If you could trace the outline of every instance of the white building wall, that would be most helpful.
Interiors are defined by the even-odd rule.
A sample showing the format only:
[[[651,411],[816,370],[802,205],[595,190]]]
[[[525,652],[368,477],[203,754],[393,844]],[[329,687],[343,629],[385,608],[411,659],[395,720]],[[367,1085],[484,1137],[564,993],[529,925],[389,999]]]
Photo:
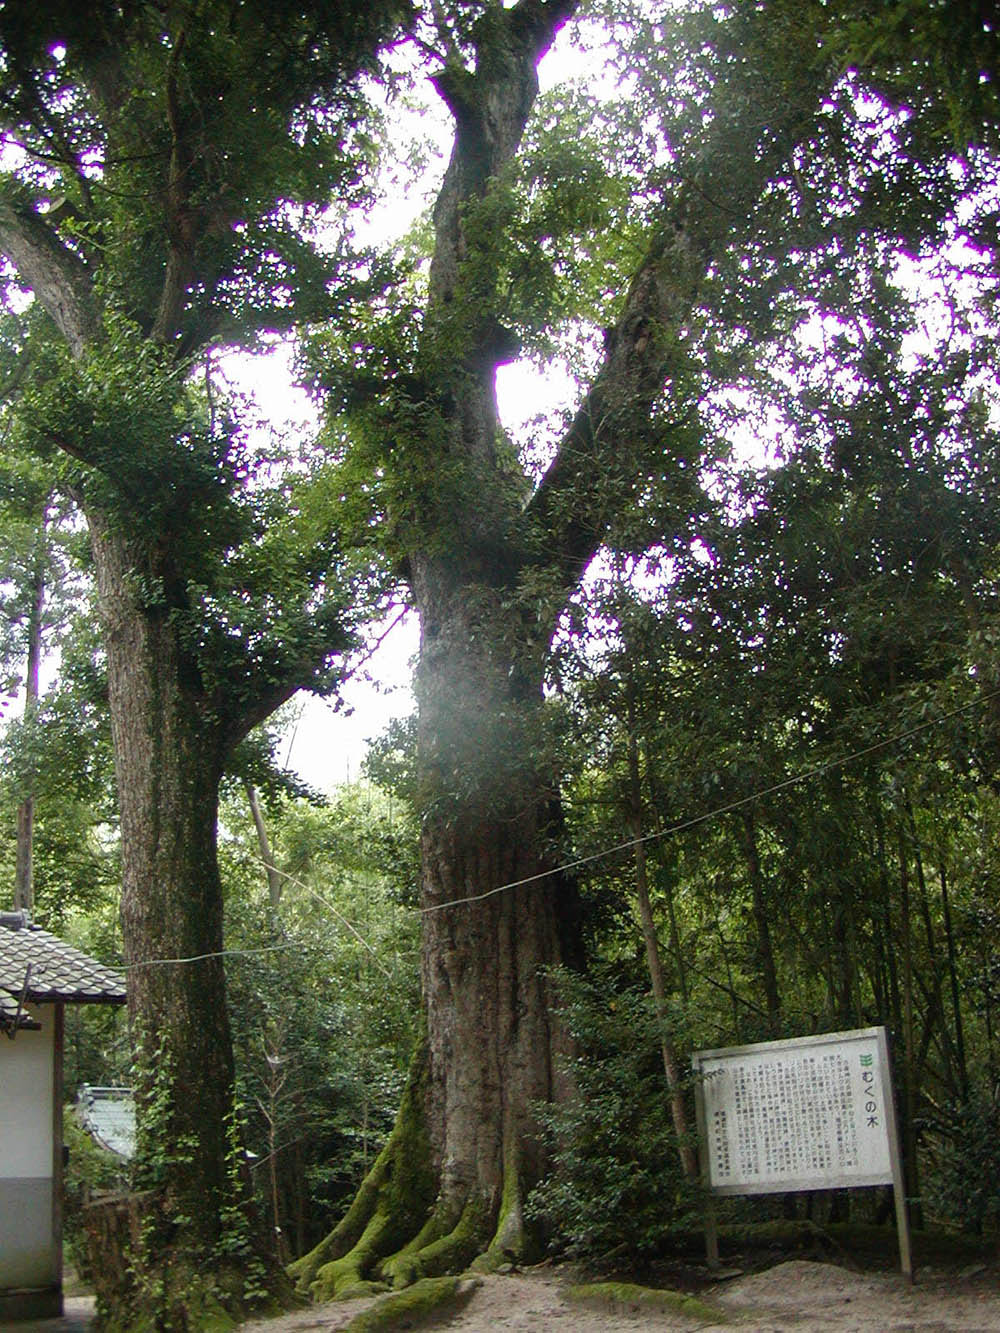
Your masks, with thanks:
[[[12,1041],[0,1036],[0,1250],[0,1289],[49,1287],[60,1282],[60,1248],[56,1234],[54,1201],[55,1117],[54,1098],[56,1013],[53,1004],[28,1010],[42,1024],[41,1031],[19,1030]]]

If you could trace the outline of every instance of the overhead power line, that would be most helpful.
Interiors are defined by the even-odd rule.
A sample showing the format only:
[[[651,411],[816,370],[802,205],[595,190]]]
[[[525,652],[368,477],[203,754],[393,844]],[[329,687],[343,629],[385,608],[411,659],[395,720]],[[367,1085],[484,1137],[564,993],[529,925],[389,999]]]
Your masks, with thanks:
[[[999,689],[948,711],[936,717],[837,758],[830,760],[742,797],[639,837],[629,839],[525,877],[497,885],[483,892],[411,910],[419,916],[483,901],[497,895],[575,870],[642,845],[664,839],[841,768],[924,733],[956,717],[1000,698]],[[124,970],[171,964],[191,964],[209,959],[272,953],[302,947],[301,941],[289,941],[278,945],[249,949],[227,949],[186,957],[141,960],[128,965]],[[278,870],[283,878],[310,893],[362,944],[385,975],[390,975],[379,960],[375,949],[345,917],[323,895],[291,874]]]
[[[224,949],[186,957],[155,958],[135,961],[121,969],[127,972],[135,969],[172,964],[176,965],[191,964],[217,958],[260,955],[303,948],[302,940],[290,940],[281,944],[254,948],[240,948]],[[282,878],[315,897],[322,905],[363,947],[371,956],[375,965],[386,978],[391,978],[391,974],[383,964],[376,949],[344,915],[318,891],[288,872],[272,867]],[[267,866],[262,858],[254,857],[263,866]]]
[[[256,948],[226,949],[183,957],[155,958],[135,961],[122,966],[119,970],[127,972],[143,968],[172,964],[176,965],[191,964],[212,959],[233,956],[247,956],[274,953],[301,947],[301,943],[297,941],[289,941],[283,944]]]
[[[877,752],[910,739],[974,708],[980,707],[1000,697],[1000,689],[906,730],[835,759],[831,760],[733,801],[680,821],[665,828],[609,846],[601,850],[519,879],[501,884],[481,893],[419,908],[422,915],[482,901],[501,893],[568,872],[647,843],[654,842],[687,830],[725,814],[738,810],[777,793],[812,780],[824,774],[846,766]]]

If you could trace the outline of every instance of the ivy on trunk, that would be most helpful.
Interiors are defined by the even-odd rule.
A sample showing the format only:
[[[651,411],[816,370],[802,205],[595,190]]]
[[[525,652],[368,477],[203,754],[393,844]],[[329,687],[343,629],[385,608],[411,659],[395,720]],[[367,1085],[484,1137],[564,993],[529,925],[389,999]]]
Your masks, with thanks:
[[[546,1167],[533,1107],[571,1095],[571,1053],[549,979],[551,970],[579,959],[575,886],[558,870],[560,822],[556,776],[545,751],[543,689],[551,638],[590,561],[633,502],[648,472],[669,472],[690,446],[686,423],[698,377],[688,337],[712,264],[744,233],[754,201],[816,111],[817,86],[799,68],[765,135],[752,115],[725,125],[706,148],[700,176],[666,194],[643,228],[642,251],[604,334],[604,357],[540,480],[514,461],[497,416],[496,369],[515,354],[519,334],[510,324],[511,207],[505,205],[537,94],[537,63],[576,6],[563,0],[523,0],[510,8],[486,4],[456,40],[434,81],[454,120],[454,146],[433,211],[434,243],[425,308],[407,374],[358,408],[365,436],[381,440],[389,539],[408,578],[420,617],[417,779],[422,811],[423,980],[426,1032],[421,1071],[389,1144],[344,1225],[291,1268],[301,1288],[321,1297],[357,1288],[366,1278],[401,1283],[475,1262],[488,1267],[530,1254],[534,1240],[524,1222],[523,1201]],[[743,172],[716,203],[699,183],[731,161],[736,141]],[[396,1170],[422,1153],[428,1172],[399,1213]],[[746,56],[739,78],[757,79],[759,51]]]

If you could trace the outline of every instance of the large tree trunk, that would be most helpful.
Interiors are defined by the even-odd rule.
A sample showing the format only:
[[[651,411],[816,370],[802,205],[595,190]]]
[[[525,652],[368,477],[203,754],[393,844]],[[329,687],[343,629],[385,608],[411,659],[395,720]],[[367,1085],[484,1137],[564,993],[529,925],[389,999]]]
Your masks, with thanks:
[[[575,899],[559,876],[546,874],[558,857],[550,838],[559,821],[539,744],[543,663],[559,616],[613,521],[666,452],[660,427],[650,423],[668,377],[686,380],[686,329],[706,266],[731,239],[745,200],[748,209],[802,109],[796,101],[767,125],[768,145],[758,150],[759,116],[752,117],[749,169],[719,208],[709,202],[699,177],[663,209],[606,338],[602,363],[538,485],[505,457],[494,391],[496,367],[516,353],[509,320],[502,200],[538,86],[535,67],[575,0],[519,0],[485,7],[448,52],[434,83],[455,118],[455,139],[433,215],[435,241],[425,313],[411,375],[398,379],[382,410],[395,537],[421,619],[418,751],[423,830],[423,970],[426,1034],[393,1134],[338,1228],[292,1268],[300,1286],[320,1298],[362,1289],[369,1276],[398,1283],[465,1264],[477,1251],[487,1265],[524,1249],[521,1199],[544,1165],[531,1115],[532,1101],[559,1099],[569,1090],[559,1062],[566,1045],[545,971],[572,957]],[[722,161],[732,163],[732,138],[726,133]]]
[[[462,587],[430,562],[415,577],[423,625],[418,681],[420,770],[423,802],[422,865],[424,1040],[393,1135],[343,1224],[292,1269],[301,1286],[320,1298],[355,1290],[370,1276],[403,1285],[417,1276],[453,1270],[474,1260],[488,1268],[531,1252],[533,1240],[524,1218],[523,1199],[545,1169],[545,1155],[533,1114],[534,1103],[563,1099],[571,1090],[568,1040],[559,1016],[552,969],[579,959],[577,899],[572,884],[552,869],[558,807],[539,752],[540,683],[527,684],[510,659],[501,620],[482,615],[485,590]]]
[[[124,1325],[143,1319],[174,1330],[201,1329],[216,1305],[236,1311],[277,1281],[277,1268],[266,1247],[251,1204],[234,1099],[234,1073],[223,964],[222,898],[216,851],[218,788],[226,752],[219,722],[204,705],[195,673],[180,644],[176,618],[170,606],[144,603],[141,590],[168,584],[145,551],[131,547],[96,515],[89,516],[107,650],[111,721],[120,807],[123,882],[121,909],[139,1129],[134,1185],[149,1194],[141,1254],[133,1256],[135,1283],[112,1316]]]
[[[424,830],[424,885],[423,974],[428,1046],[427,1116],[432,1166],[439,1182],[439,1206],[444,1220],[458,1221],[464,1212],[476,1228],[468,1238],[470,1258],[486,1244],[510,1257],[522,1254],[526,1240],[521,1207],[525,1190],[540,1179],[544,1158],[537,1137],[531,1105],[560,1098],[569,1086],[565,1061],[566,1043],[553,1000],[550,970],[564,962],[565,901],[560,901],[559,885],[544,880],[463,902],[538,873],[538,832],[531,790],[519,789],[496,815],[451,822],[430,820]]]
[[[498,317],[496,237],[474,219],[491,181],[515,155],[537,91],[536,64],[574,0],[522,0],[475,25],[473,69],[449,62],[434,82],[456,120],[453,151],[434,210],[435,242],[414,415],[408,416],[410,492],[406,562],[422,628],[416,688],[422,837],[423,984],[426,1030],[421,1062],[388,1152],[373,1168],[372,1183],[388,1170],[398,1197],[398,1159],[419,1157],[427,1168],[404,1205],[376,1189],[361,1237],[340,1229],[298,1267],[299,1280],[326,1292],[353,1285],[380,1260],[382,1274],[397,1283],[467,1263],[478,1254],[490,1265],[526,1249],[523,1196],[540,1177],[543,1161],[531,1104],[563,1096],[565,1042],[553,1002],[550,971],[566,961],[574,914],[572,893],[545,860],[555,805],[538,750],[543,660],[549,626],[533,625],[516,586],[526,551],[513,536],[521,522],[524,493],[499,457],[494,372],[513,349]],[[399,1226],[403,1213],[422,1219],[416,1234]]]
[[[531,1103],[559,1098],[567,1090],[566,1040],[554,1009],[550,971],[575,955],[575,894],[559,874],[537,875],[552,868],[544,854],[553,834],[554,800],[539,751],[540,682],[523,681],[504,643],[503,619],[483,615],[482,590],[456,589],[430,564],[415,579],[424,622],[418,679],[419,759],[426,800],[422,834],[423,979],[428,1045],[427,1111],[431,1156],[443,1207],[454,1216],[470,1205],[478,1217],[479,1239],[519,1252],[524,1241],[520,1205],[523,1188],[537,1181],[543,1162],[533,1125]]]

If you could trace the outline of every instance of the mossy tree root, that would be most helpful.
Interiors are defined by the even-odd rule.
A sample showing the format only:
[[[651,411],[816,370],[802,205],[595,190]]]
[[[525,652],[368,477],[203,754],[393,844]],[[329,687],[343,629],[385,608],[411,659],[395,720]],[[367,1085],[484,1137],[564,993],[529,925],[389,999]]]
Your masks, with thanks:
[[[524,1210],[525,1193],[519,1153],[510,1149],[505,1156],[501,1201],[492,1237],[487,1248],[476,1260],[473,1266],[478,1272],[494,1272],[503,1265],[527,1261],[539,1257],[540,1247],[537,1237],[532,1235],[525,1223]]]
[[[481,1250],[488,1235],[489,1208],[484,1201],[474,1195],[469,1197],[456,1219],[455,1208],[439,1204],[424,1227],[409,1243],[381,1264],[381,1274],[397,1289],[405,1287],[423,1278],[437,1277],[462,1271]]]
[[[495,1271],[500,1265],[518,1261],[526,1251],[519,1207],[498,1216],[496,1203],[472,1192],[460,1209],[440,1201],[417,1232],[407,1239],[406,1220],[393,1210],[387,1185],[372,1181],[373,1204],[369,1206],[367,1223],[354,1244],[337,1257],[333,1235],[324,1244],[326,1259],[308,1271],[301,1259],[296,1267],[299,1283],[318,1301],[368,1294],[390,1287],[399,1290],[423,1279],[464,1272],[471,1266],[477,1272]],[[340,1238],[352,1234],[345,1217]],[[381,1173],[383,1180],[389,1175],[388,1167]]]
[[[489,1272],[534,1256],[536,1250],[524,1222],[524,1194],[517,1152],[507,1153],[500,1189],[488,1192],[473,1188],[460,1197],[434,1200],[436,1186],[423,1111],[426,1066],[422,1052],[415,1061],[394,1130],[341,1223],[312,1251],[295,1262],[289,1270],[299,1292],[320,1301],[406,1287],[423,1279],[464,1272],[471,1266],[476,1272]]]
[[[516,1263],[532,1256],[534,1247],[524,1224],[523,1192],[516,1155],[509,1153],[503,1176],[503,1186],[500,1199],[473,1192],[467,1196],[461,1208],[439,1204],[420,1233],[397,1253],[382,1262],[380,1272],[397,1289],[421,1279],[460,1272],[470,1266],[474,1272],[492,1272],[506,1264]]]
[[[289,1272],[299,1292],[320,1301],[373,1288],[366,1281],[380,1259],[399,1250],[409,1238],[422,1229],[433,1202],[435,1189],[424,1111],[424,1093],[426,1082],[426,1054],[422,1044],[415,1056],[392,1134],[363,1182],[345,1217],[321,1243],[290,1266]]]
[[[677,1290],[648,1288],[630,1283],[609,1281],[568,1287],[564,1294],[569,1301],[615,1311],[641,1312],[650,1311],[666,1314],[678,1314],[705,1324],[724,1324],[730,1322],[731,1316],[722,1308]]]
[[[389,1330],[408,1326],[415,1320],[423,1320],[430,1314],[441,1316],[446,1311],[450,1316],[470,1300],[481,1280],[473,1278],[441,1277],[420,1280],[405,1292],[396,1292],[379,1298],[372,1307],[355,1317],[347,1326],[345,1333],[386,1333]]]

